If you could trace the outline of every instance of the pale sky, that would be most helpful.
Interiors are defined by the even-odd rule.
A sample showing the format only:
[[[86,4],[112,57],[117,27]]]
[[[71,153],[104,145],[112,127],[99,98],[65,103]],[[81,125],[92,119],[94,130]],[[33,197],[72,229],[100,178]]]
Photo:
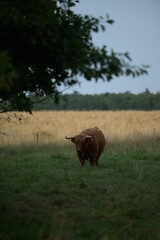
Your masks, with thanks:
[[[126,76],[115,78],[110,82],[103,82],[100,80],[96,84],[94,80],[90,82],[82,80],[81,86],[75,86],[63,93],[70,93],[77,91],[83,94],[98,94],[107,92],[122,93],[128,91],[135,93],[143,92],[147,87],[152,93],[160,92],[160,0],[81,0],[74,9],[74,11],[83,15],[86,14],[91,15],[96,17],[109,15],[111,19],[115,21],[113,25],[108,25],[107,29],[104,33],[100,32],[94,36],[93,41],[95,45],[100,47],[106,44],[109,48],[122,53],[129,52],[134,64],[137,65],[145,64],[151,66],[148,70],[149,74],[136,78],[126,77]]]

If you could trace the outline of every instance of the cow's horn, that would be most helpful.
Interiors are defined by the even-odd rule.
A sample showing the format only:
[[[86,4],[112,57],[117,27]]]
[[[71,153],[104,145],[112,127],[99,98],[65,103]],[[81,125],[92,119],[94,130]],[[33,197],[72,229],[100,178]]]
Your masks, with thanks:
[[[69,139],[74,139],[74,137],[67,137],[67,136],[64,138]]]

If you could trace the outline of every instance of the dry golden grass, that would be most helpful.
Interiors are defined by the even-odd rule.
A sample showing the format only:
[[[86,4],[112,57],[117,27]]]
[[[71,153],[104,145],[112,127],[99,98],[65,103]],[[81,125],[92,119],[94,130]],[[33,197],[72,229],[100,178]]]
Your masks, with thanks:
[[[87,111],[83,112],[77,111],[44,111],[40,112],[33,112],[33,115],[25,113],[19,115],[23,118],[20,125],[18,121],[13,118],[10,123],[4,119],[7,115],[1,115],[0,122],[0,131],[7,135],[0,134],[0,145],[23,143],[34,143],[39,142],[43,143],[54,142],[65,142],[65,136],[72,136],[79,133],[82,130],[89,127],[93,127],[97,126],[103,131],[108,141],[112,141],[115,139],[133,139],[141,137],[146,137],[156,135],[160,135],[160,111],[153,111],[149,112],[139,111]]]

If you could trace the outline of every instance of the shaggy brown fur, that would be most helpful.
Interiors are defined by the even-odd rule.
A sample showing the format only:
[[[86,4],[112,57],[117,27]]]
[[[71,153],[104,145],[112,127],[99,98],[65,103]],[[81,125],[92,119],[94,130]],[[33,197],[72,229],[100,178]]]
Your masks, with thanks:
[[[94,128],[89,128],[84,130],[77,135],[73,137],[66,137],[66,139],[70,139],[75,145],[77,154],[80,162],[82,166],[85,164],[85,160],[89,160],[91,165],[98,165],[98,161],[100,156],[104,149],[106,142],[104,135],[100,129],[96,127]]]

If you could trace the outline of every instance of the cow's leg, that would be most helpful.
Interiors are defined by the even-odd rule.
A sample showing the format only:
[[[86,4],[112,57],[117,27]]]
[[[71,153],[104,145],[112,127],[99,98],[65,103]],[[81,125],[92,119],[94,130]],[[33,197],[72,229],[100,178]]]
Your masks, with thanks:
[[[95,160],[95,165],[98,165],[99,158],[101,154],[101,151],[97,156]]]
[[[84,166],[85,162],[83,159],[79,158],[79,160],[81,164],[81,166]]]
[[[96,164],[98,167],[98,162],[99,158],[97,158],[95,162],[95,166]]]
[[[96,165],[96,158],[90,158],[89,160],[90,162],[91,167],[92,166]]]
[[[77,151],[78,158],[81,164],[81,166],[84,166],[85,162],[85,160],[82,155],[81,151]]]

